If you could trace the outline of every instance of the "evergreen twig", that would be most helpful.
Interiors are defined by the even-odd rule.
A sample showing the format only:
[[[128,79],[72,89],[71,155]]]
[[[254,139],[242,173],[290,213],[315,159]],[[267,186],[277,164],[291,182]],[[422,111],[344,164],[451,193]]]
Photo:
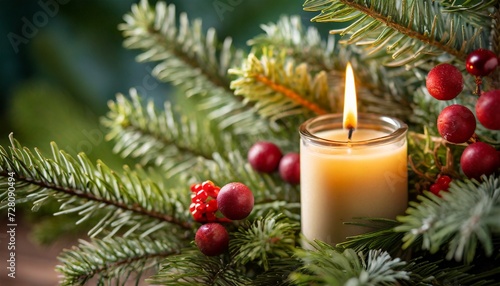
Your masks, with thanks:
[[[310,11],[322,11],[312,20],[320,22],[351,22],[347,27],[333,31],[342,35],[350,35],[346,42],[366,46],[375,54],[384,49],[392,59],[386,59],[387,64],[394,66],[422,63],[424,58],[434,57],[445,54],[450,55],[464,61],[468,52],[480,47],[485,47],[488,40],[490,17],[488,10],[496,1],[481,1],[477,3],[470,1],[455,3],[457,1],[402,1],[397,4],[389,1],[371,1],[357,0],[353,1],[341,0],[305,0],[304,9]]]
[[[191,25],[185,12],[180,14],[179,24],[176,23],[175,6],[159,1],[154,7],[149,5],[147,0],[142,0],[139,4],[133,5],[132,12],[124,17],[125,22],[119,26],[125,38],[124,45],[130,49],[139,49],[145,51],[137,57],[139,61],[150,61],[159,62],[153,70],[153,75],[162,81],[170,83],[182,90],[187,97],[195,97],[199,111],[205,113],[209,118],[217,119],[219,128],[226,131],[230,129],[237,133],[252,134],[265,132],[270,130],[270,126],[267,121],[256,116],[250,107],[246,106],[239,97],[235,97],[229,88],[230,78],[227,72],[229,68],[240,64],[244,53],[240,50],[233,49],[231,39],[227,38],[221,45],[217,40],[215,29],[209,29],[205,35],[202,31],[201,20],[195,20]]]
[[[324,114],[331,110],[332,103],[330,100],[326,74],[325,72],[320,72],[314,77],[309,74],[307,64],[302,64],[295,67],[292,62],[287,62],[283,54],[275,56],[274,51],[268,50],[259,60],[251,53],[241,69],[231,69],[230,72],[240,77],[231,83],[231,88],[235,89],[235,95],[244,95],[247,100],[256,102],[255,107],[262,116],[270,118],[273,122],[288,116],[297,115]]]
[[[299,224],[290,222],[283,215],[274,215],[271,213],[265,217],[257,220],[242,227],[235,232],[230,244],[230,250],[233,255],[233,260],[237,263],[243,265],[251,262],[261,267],[266,271],[271,267],[270,260],[276,260],[290,258],[293,256],[293,252],[296,246],[296,236],[299,231]]]
[[[393,285],[399,281],[404,281],[409,279],[409,273],[402,269],[406,263],[398,258],[391,258],[388,253],[378,250],[370,250],[367,255],[362,252],[357,253],[351,249],[337,249],[325,243],[319,241],[311,242],[312,250],[298,250],[297,254],[302,260],[304,264],[301,271],[294,272],[291,276],[292,281],[297,285]]]
[[[0,146],[0,176],[2,180],[2,185],[7,185],[8,172],[13,172],[16,180],[20,183],[17,187],[19,196],[40,205],[49,197],[54,197],[62,203],[58,214],[71,213],[77,213],[83,216],[80,221],[106,213],[90,233],[93,237],[108,227],[113,235],[120,229],[130,228],[137,231],[141,229],[149,234],[151,220],[155,221],[155,230],[167,223],[185,230],[190,230],[192,226],[187,219],[187,211],[181,207],[184,203],[179,204],[179,200],[185,202],[186,196],[179,196],[173,190],[168,194],[154,183],[138,177],[137,173],[125,167],[122,176],[113,171],[102,162],[95,165],[83,154],[79,154],[76,159],[59,149],[55,143],[51,143],[52,151],[52,158],[46,158],[36,148],[34,153],[20,144],[11,134],[10,138],[11,142],[10,154]],[[6,190],[0,196],[3,200],[7,194]],[[4,200],[2,207],[8,205]]]
[[[446,258],[470,264],[478,254],[477,252],[480,248],[488,258],[495,254],[493,237],[500,235],[500,222],[497,217],[500,212],[500,187],[499,178],[492,176],[480,183],[476,181],[452,181],[449,193],[444,193],[442,199],[426,191],[426,196],[419,196],[419,202],[410,202],[411,207],[407,211],[407,215],[398,219],[403,224],[396,227],[396,231],[405,233],[403,247],[407,248],[415,245],[432,253],[436,253],[444,247],[448,249]]]
[[[56,270],[63,275],[60,285],[84,285],[95,277],[98,285],[106,284],[126,285],[128,279],[134,271],[139,271],[134,280],[139,281],[143,272],[149,269],[157,268],[157,264],[162,260],[179,252],[179,246],[167,241],[153,240],[146,238],[117,238],[101,240],[95,239],[89,242],[80,239],[80,245],[69,250],[65,250],[58,258],[63,264],[57,266]]]
[[[158,112],[151,100],[145,107],[136,91],[133,88],[130,92],[131,100],[126,99],[123,95],[118,95],[116,102],[109,102],[110,111],[105,119],[101,122],[110,129],[106,139],[116,141],[114,151],[125,157],[131,156],[135,158],[141,158],[141,164],[153,164],[167,170],[170,176],[174,176],[196,166],[199,160],[213,160],[213,152],[219,151],[222,155],[227,148],[235,148],[240,146],[230,133],[224,133],[214,132],[210,125],[210,120],[200,121],[195,117],[192,121],[185,116],[180,116],[173,112],[171,105],[166,101],[164,111]]]

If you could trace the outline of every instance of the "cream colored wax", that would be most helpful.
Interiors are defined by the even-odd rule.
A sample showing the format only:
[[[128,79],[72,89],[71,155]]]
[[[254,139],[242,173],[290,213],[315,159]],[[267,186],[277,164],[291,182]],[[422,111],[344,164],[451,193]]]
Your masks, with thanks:
[[[318,239],[333,245],[346,240],[346,237],[362,233],[366,231],[363,227],[342,224],[346,222],[353,222],[355,217],[373,217],[394,218],[398,215],[403,214],[407,206],[407,148],[406,139],[378,146],[359,146],[349,147],[348,143],[342,146],[319,146],[307,141],[301,140],[300,158],[301,166],[301,227],[303,235],[310,240]],[[366,140],[388,135],[380,131],[369,130],[355,130],[351,141]],[[314,135],[326,139],[338,141],[346,141],[347,137],[346,130],[341,130],[324,131]]]

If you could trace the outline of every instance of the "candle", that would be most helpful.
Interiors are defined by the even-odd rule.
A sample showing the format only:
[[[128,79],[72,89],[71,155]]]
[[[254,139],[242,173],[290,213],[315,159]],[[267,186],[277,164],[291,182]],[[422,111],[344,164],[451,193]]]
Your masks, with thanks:
[[[406,138],[407,126],[401,121],[395,118],[371,114],[357,114],[354,79],[349,65],[346,72],[346,85],[344,113],[322,115],[308,120],[300,126],[301,144],[300,150],[301,188],[301,232],[307,240],[320,240],[333,245],[345,241],[347,237],[363,233],[368,229],[359,226],[344,224],[360,217],[394,218],[403,213],[407,207],[407,145]]]

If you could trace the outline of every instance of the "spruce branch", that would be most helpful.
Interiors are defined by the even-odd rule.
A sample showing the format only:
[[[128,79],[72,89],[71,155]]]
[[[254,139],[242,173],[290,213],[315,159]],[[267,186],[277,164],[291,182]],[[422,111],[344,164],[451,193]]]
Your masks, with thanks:
[[[249,55],[244,67],[229,70],[233,72],[240,72],[233,84],[238,83],[236,90],[241,86],[246,94],[254,98],[259,94],[265,92],[276,94],[276,90],[285,89],[288,85],[284,85],[280,77],[275,78],[259,76],[265,79],[265,84],[255,79],[256,75],[241,73],[254,65],[257,71],[262,70],[269,74],[291,74],[288,66],[307,67],[310,79],[325,73],[328,86],[327,94],[327,101],[308,96],[303,92],[295,92],[328,112],[340,112],[342,97],[344,92],[345,68],[347,61],[351,63],[355,71],[360,104],[359,109],[365,112],[388,114],[402,118],[411,118],[411,102],[415,88],[422,83],[414,78],[414,71],[405,70],[404,68],[390,69],[380,66],[380,62],[374,59],[368,59],[359,53],[358,49],[349,45],[335,45],[331,37],[324,39],[314,27],[304,28],[296,17],[283,17],[276,23],[271,23],[261,26],[265,33],[257,36],[249,41],[252,46],[252,54]],[[290,78],[300,86],[304,81],[300,78]],[[266,66],[269,61],[273,64],[271,69]],[[315,113],[304,109],[310,115]],[[268,56],[272,53],[272,57]]]
[[[277,22],[260,25],[265,34],[258,35],[249,40],[248,44],[252,46],[252,52],[259,58],[263,51],[272,47],[275,50],[284,52],[287,57],[293,58],[296,62],[307,63],[310,72],[315,73],[322,71],[332,71],[336,69],[345,68],[345,63],[339,63],[338,59],[347,59],[349,53],[348,49],[337,45],[333,36],[329,35],[325,41],[322,36],[316,28],[312,26],[304,27],[300,16],[281,16]]]
[[[175,5],[166,3],[162,1],[157,2],[155,6],[150,5],[147,0],[141,0],[140,3],[132,5],[132,12],[124,16],[125,23],[120,24],[119,28],[125,37],[124,46],[130,49],[138,49],[144,52],[138,56],[138,61],[142,62],[151,61],[155,62],[162,61],[153,72],[159,79],[170,82],[186,90],[188,95],[203,94],[208,91],[200,89],[193,89],[198,85],[190,83],[190,79],[203,78],[204,82],[200,81],[195,83],[210,83],[212,88],[228,89],[229,81],[227,77],[227,69],[235,63],[240,61],[243,54],[242,50],[234,50],[231,43],[231,39],[227,38],[222,45],[222,50],[218,50],[220,45],[214,28],[208,29],[206,37],[203,33],[201,19],[196,19],[191,24],[186,13],[181,13],[178,25]]]
[[[488,11],[496,1],[468,1],[461,3],[446,1],[403,1],[396,4],[388,1],[334,0],[325,1],[317,0],[305,0],[304,9],[308,11],[322,11],[311,20],[321,22],[352,22],[345,28],[331,31],[343,35],[349,35],[346,43],[366,46],[373,55],[385,48],[387,53],[391,55],[391,59],[386,60],[388,65],[397,66],[422,63],[425,58],[435,57],[446,53],[464,62],[467,53],[477,48],[487,47],[491,17]]]
[[[244,274],[244,269],[235,267],[227,256],[214,256],[210,257],[202,254],[196,249],[185,249],[178,255],[169,257],[162,263],[162,267],[158,273],[146,281],[153,284],[170,285],[198,286],[215,285],[225,286],[246,285],[252,285],[250,279]]]
[[[497,2],[494,9],[492,25],[491,34],[491,44],[488,48],[492,50],[496,55],[500,54],[500,4],[497,0]],[[489,78],[491,81],[491,89],[496,89],[500,88],[500,72],[497,68]]]
[[[254,54],[250,54],[247,60],[240,69],[230,69],[230,73],[239,77],[231,83],[231,88],[235,89],[235,94],[244,96],[248,101],[255,102],[254,108],[258,111],[261,116],[268,118],[273,122],[286,117],[290,116],[318,114],[324,114],[331,110],[332,101],[329,92],[327,77],[325,72],[320,72],[314,76],[310,75],[307,64],[303,63],[297,66],[292,61],[287,61],[283,53],[276,55],[273,50],[267,50],[259,60]]]
[[[172,225],[171,233],[176,228],[183,231],[191,229],[188,212],[184,207],[187,203],[187,196],[178,194],[176,190],[162,190],[152,181],[139,177],[137,173],[126,166],[121,175],[114,171],[101,162],[94,164],[82,153],[78,155],[76,159],[59,149],[55,143],[51,143],[52,151],[52,158],[45,157],[37,148],[33,152],[19,143],[11,134],[10,154],[0,145],[0,175],[3,185],[7,184],[9,173],[13,173],[15,178],[19,197],[24,197],[23,201],[33,201],[36,207],[52,196],[61,203],[60,210],[57,214],[76,213],[82,216],[80,222],[93,217],[101,218],[96,226],[90,231],[89,235],[94,236],[105,230],[108,236],[127,229],[129,233],[133,231],[141,232],[144,237],[154,231]],[[6,190],[0,196],[5,207]]]
[[[338,247],[349,248],[357,252],[361,251],[365,252],[371,249],[380,249],[385,251],[394,257],[398,256],[402,257],[402,250],[401,252],[403,234],[394,230],[396,226],[400,225],[400,223],[394,220],[378,218],[365,218],[348,224],[356,225],[372,229],[369,232],[350,237],[347,241],[337,244]]]
[[[294,271],[301,265],[299,260],[295,257],[291,258],[281,259],[271,259],[269,264],[270,266],[269,270],[258,274],[256,277],[252,277],[252,285],[258,286],[261,285],[289,286],[295,285],[289,278],[290,274]]]
[[[367,255],[362,252],[357,253],[351,249],[340,250],[322,242],[316,241],[311,244],[313,248],[312,250],[297,250],[297,254],[304,264],[300,272],[299,271],[292,273],[291,278],[296,285],[393,285],[401,281],[409,280],[409,273],[401,269],[407,264],[398,258],[393,258],[387,253],[380,250],[370,250]]]
[[[115,141],[114,151],[126,157],[140,158],[142,164],[153,164],[167,170],[170,178],[196,166],[200,159],[213,160],[213,152],[224,154],[225,150],[239,147],[234,138],[228,133],[213,132],[209,120],[202,121],[177,114],[173,111],[170,103],[166,101],[164,111],[158,111],[151,100],[144,106],[135,89],[130,89],[130,101],[122,95],[118,95],[116,101],[108,103],[110,110],[107,115],[102,121],[110,130],[106,138]]]
[[[201,19],[195,20],[191,25],[185,12],[180,14],[179,24],[176,23],[175,5],[159,1],[154,7],[149,5],[147,0],[142,0],[139,4],[132,6],[132,12],[124,17],[125,23],[118,25],[125,38],[124,45],[130,49],[139,49],[145,51],[137,57],[140,62],[149,61],[159,62],[153,70],[153,75],[162,81],[170,83],[182,90],[187,97],[195,97],[199,112],[203,112],[208,117],[219,121],[218,127],[222,130],[232,130],[238,133],[256,134],[271,130],[269,124],[264,120],[258,117],[252,109],[244,104],[239,97],[235,97],[230,88],[230,78],[227,72],[230,67],[240,65],[243,57],[243,51],[233,49],[230,37],[221,44],[218,42],[215,29],[211,28],[203,35]]]
[[[469,265],[449,265],[448,261],[438,260],[427,260],[423,257],[417,257],[407,262],[403,269],[410,274],[410,281],[401,281],[401,285],[406,285],[410,286],[419,285],[424,285],[428,286],[435,285],[472,285],[476,286],[491,285],[500,285],[495,276],[499,274],[500,269],[492,267],[494,269],[488,270],[491,266],[483,267],[486,265],[477,266],[475,268]]]
[[[156,268],[159,262],[165,258],[179,253],[178,246],[171,241],[159,240],[153,240],[149,238],[129,238],[109,238],[101,240],[95,239],[88,241],[80,240],[80,245],[69,250],[64,250],[59,259],[62,264],[57,266],[55,269],[63,275],[60,285],[83,285],[96,276],[97,284],[101,285],[105,283],[119,285],[126,285],[127,281],[135,271],[137,275],[135,278],[137,284],[145,270]]]
[[[270,214],[263,218],[257,219],[253,222],[240,227],[234,234],[230,242],[230,252],[235,255],[233,257],[234,262],[243,265],[251,262],[261,267],[266,271],[271,267],[271,260],[289,259],[293,256],[293,252],[296,246],[296,235],[300,229],[298,223],[289,221],[285,216],[281,215]]]
[[[405,248],[412,247],[419,247],[432,253],[436,253],[446,246],[448,250],[446,256],[448,260],[462,261],[469,264],[473,262],[481,248],[486,256],[489,257],[495,254],[495,250],[493,238],[499,235],[500,225],[498,218],[500,211],[500,185],[498,177],[492,176],[488,178],[483,177],[483,182],[471,181],[452,181],[449,193],[443,193],[443,199],[427,192],[425,196],[419,196],[419,202],[411,202],[406,216],[397,219],[403,224],[394,229],[405,234],[403,239]]]

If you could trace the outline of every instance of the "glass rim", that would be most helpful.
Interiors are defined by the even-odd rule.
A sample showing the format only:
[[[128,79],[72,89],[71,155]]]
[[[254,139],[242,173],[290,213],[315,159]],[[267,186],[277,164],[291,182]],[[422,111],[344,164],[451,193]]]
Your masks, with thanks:
[[[401,120],[393,117],[382,115],[366,113],[358,113],[358,129],[365,129],[388,132],[383,136],[367,140],[347,141],[325,139],[314,134],[320,131],[325,131],[335,129],[342,129],[343,114],[339,113],[333,114],[326,114],[317,116],[309,119],[300,125],[299,130],[301,138],[306,140],[311,143],[322,146],[339,147],[346,146],[350,147],[359,146],[372,146],[393,143],[402,137],[406,138],[406,134],[408,130],[408,126]]]

